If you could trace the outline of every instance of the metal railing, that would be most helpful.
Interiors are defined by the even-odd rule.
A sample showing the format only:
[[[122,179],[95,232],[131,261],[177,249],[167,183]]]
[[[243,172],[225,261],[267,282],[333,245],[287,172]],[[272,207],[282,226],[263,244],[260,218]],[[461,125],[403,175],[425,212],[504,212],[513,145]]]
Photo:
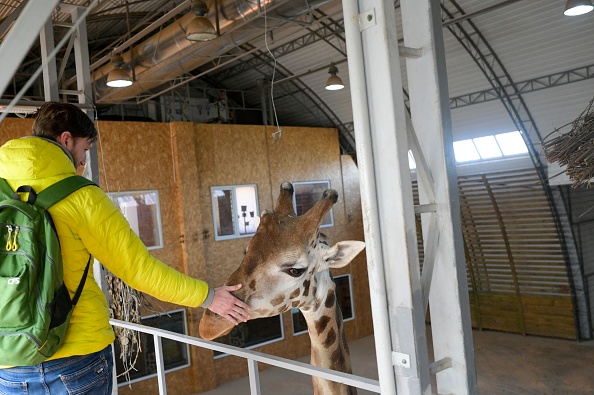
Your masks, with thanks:
[[[247,359],[248,364],[250,391],[251,395],[261,395],[258,366],[258,362],[309,375],[341,383],[376,393],[380,393],[379,381],[363,377],[314,366],[309,364],[270,355],[255,351],[248,350],[173,332],[114,319],[110,319],[110,324],[116,326],[152,335],[154,339],[159,395],[167,394],[166,380],[161,338],[165,338],[184,343],[225,353]]]

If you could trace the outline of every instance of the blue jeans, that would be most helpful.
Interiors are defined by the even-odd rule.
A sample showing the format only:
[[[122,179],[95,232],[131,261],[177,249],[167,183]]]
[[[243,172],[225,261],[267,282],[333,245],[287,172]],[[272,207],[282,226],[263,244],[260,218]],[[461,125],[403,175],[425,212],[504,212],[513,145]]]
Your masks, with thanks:
[[[0,395],[83,395],[111,395],[113,383],[113,361],[111,345],[103,350],[92,354],[64,358],[48,361],[37,365],[0,369]]]

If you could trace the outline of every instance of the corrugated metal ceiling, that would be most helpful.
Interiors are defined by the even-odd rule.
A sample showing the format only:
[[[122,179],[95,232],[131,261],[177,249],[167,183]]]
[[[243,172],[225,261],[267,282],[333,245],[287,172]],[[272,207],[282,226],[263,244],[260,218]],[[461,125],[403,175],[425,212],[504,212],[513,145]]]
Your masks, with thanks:
[[[348,65],[344,60],[345,47],[342,25],[342,2],[335,0],[319,3],[317,8],[293,20],[266,20],[268,31],[266,43],[276,55],[275,80],[280,81],[274,88],[276,110],[280,124],[332,126],[347,125],[353,121],[349,93]],[[563,16],[564,0],[542,2],[498,0],[459,0],[455,2],[462,11],[456,10],[452,16],[457,17],[501,5],[470,19],[497,56],[514,82],[518,83],[594,64],[594,50],[591,38],[594,34],[594,13],[576,17]],[[261,107],[262,91],[257,81],[271,78],[273,63],[264,42],[264,22],[262,15],[249,24],[229,34],[235,39],[231,41],[229,56],[207,58],[204,64],[180,77],[205,74],[190,83],[191,91],[205,86],[242,92],[248,108]],[[98,59],[166,13],[183,2],[163,0],[101,1],[88,19],[89,45],[92,61]],[[571,83],[561,86],[553,79],[539,90],[527,89],[522,95],[542,134],[575,118],[592,98],[593,86],[591,75],[586,75]],[[452,108],[454,140],[472,136],[502,132],[515,128],[501,101],[473,100],[471,105]],[[450,97],[461,97],[493,88],[492,83],[481,70],[473,58],[446,27],[444,35]],[[338,61],[339,74],[346,86],[346,90],[330,92],[323,89],[328,74],[326,66]],[[0,19],[4,19],[22,3],[17,0],[6,0],[0,3]],[[252,48],[259,48],[258,52],[210,72],[212,67]],[[66,12],[54,11],[53,19],[64,23],[56,28],[56,40],[65,31],[64,22],[70,21]],[[32,65],[19,71],[25,74],[40,63],[37,45],[27,60]],[[164,85],[152,88],[143,94],[157,94],[170,83],[163,81]],[[456,9],[453,0],[442,0],[443,6],[451,11]],[[251,39],[241,43],[234,40],[248,31]],[[68,4],[87,5],[87,0],[68,0]],[[402,60],[403,86],[407,89],[405,64]],[[74,74],[72,61],[65,75],[69,78]],[[310,42],[286,44],[310,36]],[[248,61],[251,67],[242,69],[236,66]],[[14,80],[16,86],[23,83],[20,77]],[[402,17],[397,3],[397,18]],[[126,102],[137,100],[131,96]],[[3,98],[10,98],[10,91]],[[183,87],[180,92],[189,91]],[[291,47],[281,51],[284,46]]]

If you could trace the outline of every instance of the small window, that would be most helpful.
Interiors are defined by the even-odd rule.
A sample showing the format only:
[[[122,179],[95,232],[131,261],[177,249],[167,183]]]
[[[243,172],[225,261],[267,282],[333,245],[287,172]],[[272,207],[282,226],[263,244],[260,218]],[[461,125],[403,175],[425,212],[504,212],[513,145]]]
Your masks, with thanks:
[[[129,384],[153,377],[157,375],[156,359],[153,336],[145,333],[141,333],[141,348],[134,369],[129,371],[129,382],[125,375],[120,375],[125,371],[120,357],[118,357],[121,351],[118,342],[115,342],[116,368],[118,379],[118,386]],[[165,368],[165,372],[169,372],[190,366],[189,345],[184,343],[165,338],[161,338]],[[141,324],[156,328],[162,329],[181,334],[187,334],[187,330],[186,313],[185,309],[180,309],[161,314],[148,316],[141,319]]]
[[[480,156],[472,140],[471,139],[467,140],[457,141],[453,143],[455,156],[457,162],[462,162],[475,161],[480,159]]]
[[[241,185],[237,186],[229,186],[211,187],[211,191],[212,201],[215,236],[215,240],[222,240],[252,236],[256,231],[260,220],[258,208],[257,191],[256,185]]]
[[[342,313],[343,321],[348,321],[354,319],[354,311],[352,293],[351,274],[346,274],[334,277],[336,288],[337,301]],[[291,311],[293,330],[294,335],[306,333],[308,329],[304,316],[298,308],[293,308]]]
[[[321,198],[325,190],[330,188],[330,181],[312,181],[310,182],[297,182],[293,183],[294,191],[294,205],[296,214],[301,215],[305,213],[315,205]],[[321,227],[326,227],[333,226],[333,210],[331,209],[322,222]]]
[[[494,135],[504,155],[515,155],[528,153],[528,149],[519,131],[512,132],[505,133]]]
[[[260,318],[241,323],[234,327],[229,334],[215,339],[215,341],[223,344],[250,349],[284,339],[282,315],[272,317]],[[228,355],[214,350],[215,357],[219,356]]]
[[[155,190],[139,191],[128,192],[108,193],[109,197],[112,201],[120,210],[128,221],[131,227],[148,249],[157,249],[163,247],[159,199],[159,193]]]
[[[457,163],[483,160],[496,159],[525,154],[529,151],[519,131],[503,133],[454,142],[454,151]]]
[[[500,157],[503,155],[498,145],[494,136],[486,136],[482,137],[473,139],[473,141],[482,159],[488,159]]]

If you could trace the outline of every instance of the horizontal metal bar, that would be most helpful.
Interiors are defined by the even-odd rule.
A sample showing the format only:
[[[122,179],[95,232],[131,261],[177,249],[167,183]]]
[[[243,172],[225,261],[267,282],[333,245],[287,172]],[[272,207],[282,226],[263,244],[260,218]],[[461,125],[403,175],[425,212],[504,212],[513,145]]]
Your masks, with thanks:
[[[437,207],[436,203],[430,203],[428,204],[414,205],[414,210],[415,214],[426,213],[431,212],[435,212],[437,211]]]
[[[341,383],[376,393],[380,393],[380,388],[379,381],[355,375],[318,367],[304,363],[249,350],[244,349],[177,333],[155,328],[114,319],[110,319],[110,324],[113,325],[177,341],[188,344],[221,352],[297,372]]]
[[[430,364],[430,373],[433,375],[437,373],[453,366],[452,361],[450,357],[446,357],[438,361],[436,361]]]

